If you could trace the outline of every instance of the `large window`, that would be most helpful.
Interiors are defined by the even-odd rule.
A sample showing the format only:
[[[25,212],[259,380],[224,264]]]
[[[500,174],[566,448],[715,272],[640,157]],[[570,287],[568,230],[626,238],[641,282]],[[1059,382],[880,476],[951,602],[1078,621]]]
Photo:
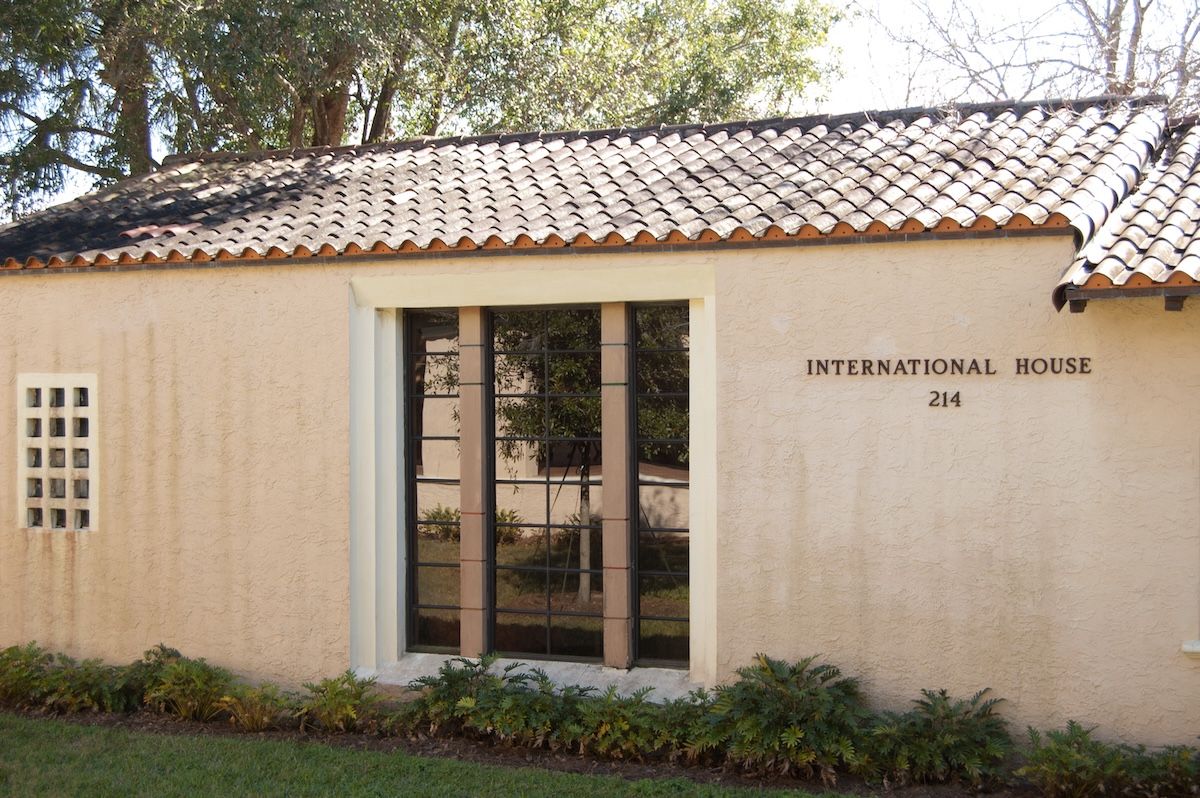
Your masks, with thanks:
[[[412,650],[478,652],[488,650],[514,656],[593,660],[619,665],[687,662],[689,650],[688,307],[684,304],[655,304],[425,311],[406,313],[406,409],[408,644]]]

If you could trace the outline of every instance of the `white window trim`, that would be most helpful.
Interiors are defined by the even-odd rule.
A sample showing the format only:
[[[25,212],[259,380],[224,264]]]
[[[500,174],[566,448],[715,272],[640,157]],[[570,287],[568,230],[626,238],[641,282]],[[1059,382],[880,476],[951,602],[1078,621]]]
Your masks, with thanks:
[[[52,534],[95,532],[100,526],[100,497],[99,402],[96,373],[18,373],[17,378],[16,425],[17,527],[32,532]],[[66,514],[66,527],[54,528],[51,521],[51,505],[61,505]],[[61,438],[50,438],[50,422],[52,418],[64,418],[66,434]],[[65,483],[65,496],[57,501],[50,496],[51,479],[62,479]],[[32,528],[28,522],[28,511],[32,506],[43,510],[42,526]],[[63,467],[51,468],[50,451],[53,447],[65,449]],[[29,479],[41,479],[43,496],[37,500],[28,496]],[[50,390],[61,389],[65,392],[65,404],[60,408],[50,407]],[[39,419],[41,426],[41,436],[33,439],[27,435],[26,423],[30,419]],[[31,447],[42,450],[41,467],[31,467],[26,454]],[[74,483],[75,479],[87,479],[87,498],[75,498]],[[86,407],[76,407],[74,393],[79,387],[87,390],[88,402]],[[76,439],[75,419],[87,419],[87,438]],[[87,466],[76,467],[73,451],[77,448],[87,450]],[[27,398],[31,390],[41,390],[40,407],[29,408]],[[76,511],[86,511],[89,518],[85,528],[76,525]],[[49,445],[56,440],[60,446]]]
[[[668,263],[649,264],[641,258],[625,256],[612,260],[532,258],[514,267],[511,257],[500,267],[488,261],[451,269],[454,273],[429,274],[429,263],[421,264],[421,270],[351,278],[349,303],[350,385],[350,666],[358,671],[376,673],[404,656],[405,549],[403,543],[403,431],[398,401],[402,394],[398,364],[403,309],[517,306],[689,300],[690,307],[691,481],[689,516],[691,520],[690,679],[703,684],[714,685],[717,673],[716,606],[717,564],[715,270],[713,260],[702,253],[665,256]]]

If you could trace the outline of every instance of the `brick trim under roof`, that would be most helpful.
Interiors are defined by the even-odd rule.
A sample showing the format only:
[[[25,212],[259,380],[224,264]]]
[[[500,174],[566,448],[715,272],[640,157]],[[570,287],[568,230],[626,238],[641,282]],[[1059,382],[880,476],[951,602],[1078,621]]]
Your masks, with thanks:
[[[1164,190],[1147,189],[1148,179],[1164,184],[1195,173],[1195,141],[1187,138],[1177,149],[1183,165],[1161,165],[1163,147],[1174,139],[1161,98],[1106,98],[972,105],[949,108],[635,129],[423,139],[369,146],[172,157],[157,171],[0,227],[0,255],[6,271],[219,261],[463,251],[855,240],[1072,229],[1083,254],[1059,286],[1083,286],[1092,274],[1112,275],[1115,265],[1094,260],[1098,241],[1125,241],[1109,222],[1145,191],[1140,220]],[[1156,280],[1162,273],[1135,265],[1132,270]]]

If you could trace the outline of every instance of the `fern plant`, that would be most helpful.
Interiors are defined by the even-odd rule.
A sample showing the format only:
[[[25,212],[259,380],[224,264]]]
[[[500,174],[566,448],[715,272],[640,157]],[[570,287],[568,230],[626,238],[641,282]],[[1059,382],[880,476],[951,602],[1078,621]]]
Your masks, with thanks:
[[[989,691],[985,688],[968,699],[954,699],[944,690],[923,690],[913,709],[904,713],[882,713],[875,721],[865,741],[866,751],[856,770],[868,776],[881,777],[896,784],[961,781],[978,788],[1000,776],[1004,761],[1012,751],[1012,742],[1004,721],[994,710],[1001,698],[984,698]]]
[[[280,719],[288,710],[288,700],[275,685],[265,684],[257,687],[250,687],[242,685],[235,686],[229,693],[220,700],[220,707],[228,713],[231,723],[238,729],[248,732],[259,732],[278,727]]]
[[[843,676],[836,666],[815,663],[813,656],[792,664],[759,654],[753,665],[738,670],[739,681],[716,688],[712,706],[688,750],[694,760],[707,754],[724,755],[728,764],[748,772],[817,775],[827,784],[835,783],[838,767],[857,765],[858,755],[855,744],[869,715],[863,705],[857,680]]]
[[[60,653],[45,678],[45,693],[42,703],[52,712],[72,713],[85,712],[116,712],[132,710],[138,706],[140,698],[125,691],[120,676],[122,669],[105,664],[98,659],[90,659],[78,662]]]
[[[0,652],[0,706],[19,708],[27,708],[41,704],[47,692],[47,675],[54,661],[53,655],[33,642],[20,646],[11,646]]]
[[[151,708],[174,715],[183,720],[210,721],[224,711],[220,701],[229,691],[233,682],[232,675],[225,669],[209,664],[203,659],[180,658],[168,663],[163,667],[157,683],[153,684],[146,694],[146,702]]]
[[[328,732],[346,732],[362,730],[370,727],[376,720],[375,711],[380,699],[379,695],[373,691],[376,679],[372,678],[360,679],[350,669],[338,676],[303,685],[309,694],[301,700],[296,714],[300,721],[302,730],[314,725]]]

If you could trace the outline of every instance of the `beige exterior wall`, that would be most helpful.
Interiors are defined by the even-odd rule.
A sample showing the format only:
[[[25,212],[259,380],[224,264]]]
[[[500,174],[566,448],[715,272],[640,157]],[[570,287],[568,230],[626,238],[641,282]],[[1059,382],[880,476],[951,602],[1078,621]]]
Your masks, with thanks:
[[[862,677],[868,694],[899,707],[927,686],[965,695],[986,686],[1007,699],[1003,712],[1016,723],[1058,724],[1073,718],[1146,743],[1185,742],[1200,734],[1200,661],[1181,654],[1181,644],[1200,635],[1200,308],[1166,314],[1160,300],[1092,302],[1083,315],[1053,312],[1048,293],[1072,253],[1068,240],[1038,239],[819,248],[756,253],[717,273],[719,572],[738,576],[718,584],[718,669],[726,675],[757,650],[791,658],[816,653]],[[995,377],[809,377],[807,358],[976,356],[993,358]],[[1090,355],[1093,375],[1013,377],[1014,357]],[[932,390],[960,391],[961,408],[929,408]]]
[[[693,525],[715,515],[715,533],[693,538],[693,610],[716,615],[716,623],[694,631],[693,674],[725,677],[760,650],[786,658],[818,653],[862,678],[870,697],[898,707],[924,687],[946,687],[960,694],[991,685],[1014,723],[1060,723],[1070,716],[1141,742],[1184,742],[1200,731],[1200,662],[1180,654],[1180,644],[1200,635],[1200,398],[1200,309],[1165,314],[1157,301],[1093,302],[1084,315],[1055,314],[1048,295],[1072,253],[1068,239],[1055,237],[639,255],[537,256],[168,270],[102,274],[19,275],[0,279],[0,324],[10,345],[0,351],[0,453],[16,452],[16,374],[26,372],[98,373],[102,513],[89,533],[28,532],[19,528],[15,469],[0,468],[0,646],[32,639],[73,654],[125,661],[161,640],[250,676],[295,682],[342,670],[351,658],[351,277],[360,304],[404,304],[387,279],[461,278],[464,305],[487,304],[491,285],[508,301],[537,302],[538,273],[571,268],[598,302],[638,299],[646,281],[669,281],[668,266],[716,270],[715,298],[692,315],[712,327],[694,350],[694,383],[715,385],[717,491],[692,499]],[[1001,374],[991,377],[808,377],[807,358],[989,356]],[[1012,376],[1012,358],[1049,355],[1093,357],[1091,376]],[[928,408],[931,390],[960,391],[962,408]],[[612,280],[613,268],[629,269],[629,280]],[[693,462],[694,480],[709,468]]]

